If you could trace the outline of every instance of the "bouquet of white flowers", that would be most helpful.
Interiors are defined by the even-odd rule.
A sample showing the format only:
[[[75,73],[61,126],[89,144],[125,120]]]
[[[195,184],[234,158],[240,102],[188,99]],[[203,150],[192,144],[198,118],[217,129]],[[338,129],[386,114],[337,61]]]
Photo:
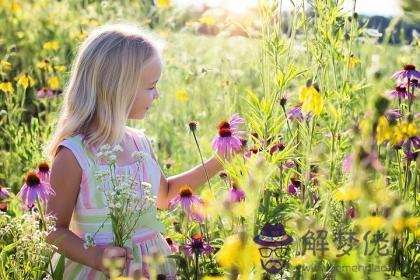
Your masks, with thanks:
[[[107,166],[106,170],[100,170],[96,171],[95,176],[99,189],[104,193],[109,211],[108,218],[111,219],[113,234],[113,246],[123,247],[126,241],[131,238],[139,219],[144,213],[148,211],[150,207],[156,203],[156,199],[152,194],[152,186],[146,182],[142,182],[140,187],[139,183],[136,179],[136,175],[141,169],[141,165],[144,158],[144,152],[134,151],[131,156],[136,161],[137,169],[136,173],[132,175],[116,174],[116,165],[117,153],[124,151],[120,145],[112,147],[108,145],[102,145],[96,156],[106,162]],[[94,237],[100,229],[92,236],[87,236],[85,245],[88,247],[95,246]]]

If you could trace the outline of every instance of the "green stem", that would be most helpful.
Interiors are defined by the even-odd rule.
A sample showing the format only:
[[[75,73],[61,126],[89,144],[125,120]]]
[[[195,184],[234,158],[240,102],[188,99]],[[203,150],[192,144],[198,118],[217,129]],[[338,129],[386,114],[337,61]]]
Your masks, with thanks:
[[[213,194],[213,192],[211,186],[210,181],[207,170],[205,166],[203,158],[199,144],[195,134],[195,131],[192,130],[192,132],[194,139],[195,142],[199,153],[202,165],[205,172],[206,179],[211,193]]]

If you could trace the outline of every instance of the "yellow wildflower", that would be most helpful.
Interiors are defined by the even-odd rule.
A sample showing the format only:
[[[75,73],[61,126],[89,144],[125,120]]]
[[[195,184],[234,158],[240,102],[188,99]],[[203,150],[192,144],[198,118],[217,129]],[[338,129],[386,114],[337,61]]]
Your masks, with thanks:
[[[24,37],[25,33],[21,31],[18,31],[14,34],[18,37],[16,38],[22,39]]]
[[[351,55],[348,60],[349,66],[351,68],[352,68],[358,64],[360,64],[360,59],[352,55]]]
[[[247,275],[254,267],[260,263],[260,257],[258,247],[252,240],[248,239],[244,242],[239,235],[234,235],[227,238],[223,246],[216,255],[216,259],[219,264],[223,267],[230,270],[236,269],[240,272],[238,273]]]
[[[169,36],[169,32],[164,31],[160,31],[159,33],[160,35],[163,39],[167,39]]]
[[[416,124],[412,122],[404,121],[402,121],[402,122],[394,127],[394,131],[392,139],[392,143],[394,144],[398,144],[399,143],[403,140],[407,138],[409,138],[417,136],[417,131]]]
[[[392,225],[397,232],[401,232],[405,229],[407,228],[408,229],[412,232],[414,233],[420,229],[420,217],[410,217],[406,218],[402,217],[395,220]]]
[[[42,69],[43,69],[48,72],[52,72],[53,69],[48,60],[45,59],[45,60],[37,62],[36,65],[37,68]]]
[[[298,266],[306,264],[311,264],[309,263],[313,262],[316,257],[311,255],[306,255],[307,254],[303,255],[299,255],[295,257],[290,260],[290,264],[293,266]]]
[[[20,4],[15,2],[12,2],[10,8],[11,12],[14,14],[20,13],[22,10],[22,8]]]
[[[57,50],[59,47],[59,45],[57,41],[49,41],[45,43],[44,42],[43,48],[47,50]]]
[[[73,32],[71,34],[72,37],[80,41],[86,38],[88,34],[88,33],[82,30],[81,31]]]
[[[11,65],[8,61],[4,60],[1,60],[0,63],[2,70],[7,71],[11,69]]]
[[[200,18],[200,22],[202,23],[210,26],[215,25],[216,22],[214,18],[210,16],[203,16]]]
[[[66,66],[58,65],[54,67],[56,71],[57,70],[59,72],[64,72],[65,71],[65,67]]]
[[[381,144],[386,141],[391,139],[392,135],[392,130],[387,119],[383,116],[381,116],[380,118],[379,116],[378,123],[376,129],[376,138],[378,142],[378,144]]]
[[[361,195],[361,190],[358,188],[351,187],[349,186],[345,186],[347,187],[342,187],[338,189],[334,192],[334,197],[339,201],[347,201],[354,200],[358,199]]]
[[[304,114],[311,113],[315,115],[319,115],[322,111],[324,103],[322,96],[319,94],[318,90],[313,87],[303,87],[299,97],[299,101],[302,102],[302,111]]]
[[[185,91],[183,90],[179,90],[181,91],[177,91],[176,94],[176,98],[179,100],[186,101],[190,99],[190,98],[189,94]]]
[[[14,93],[14,89],[11,83],[12,82],[1,82],[0,85],[0,90],[6,93],[10,93],[12,94]]]
[[[384,227],[386,222],[386,220],[384,217],[380,216],[370,216],[360,220],[359,223],[363,226],[367,228],[372,231],[376,231]]]
[[[26,74],[21,74],[16,78],[17,82],[17,84],[21,86],[25,89],[29,87],[32,87],[35,83],[33,79],[29,74],[25,73]]]
[[[171,4],[171,0],[155,0],[156,7],[162,9],[169,8]]]
[[[48,79],[48,81],[49,87],[53,90],[55,90],[59,88],[60,84],[59,79],[58,80],[57,76],[53,76]]]

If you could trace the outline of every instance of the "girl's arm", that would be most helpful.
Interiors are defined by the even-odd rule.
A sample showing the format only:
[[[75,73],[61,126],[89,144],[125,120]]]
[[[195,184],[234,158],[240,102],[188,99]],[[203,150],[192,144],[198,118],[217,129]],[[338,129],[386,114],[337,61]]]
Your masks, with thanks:
[[[83,247],[84,241],[68,229],[79,191],[81,181],[82,171],[76,159],[71,151],[66,148],[61,148],[58,153],[52,164],[50,183],[56,194],[50,197],[47,204],[47,213],[56,217],[56,230],[48,236],[48,241],[58,247],[58,251],[67,257],[72,260],[99,270],[99,265],[97,261],[99,258],[99,252],[96,247],[86,249]]]
[[[180,187],[188,185],[192,187],[194,191],[195,190],[202,185],[207,182],[206,174],[202,164],[199,164],[193,168],[183,173],[167,178],[161,169],[161,177],[157,200],[157,207],[161,209],[167,209],[169,201],[177,195],[178,195]],[[211,158],[204,162],[205,168],[210,179],[212,177],[223,169],[223,166],[215,156],[212,156]],[[156,161],[156,158],[152,150],[151,146],[149,141],[149,147],[152,152],[152,156]]]
[[[70,259],[77,262],[108,274],[107,270],[103,265],[102,259],[110,257],[119,258],[125,258],[127,254],[131,256],[131,252],[124,250],[123,248],[98,246],[84,249],[84,241],[68,229],[79,191],[82,175],[82,171],[76,159],[71,151],[65,147],[60,149],[52,165],[50,183],[55,192],[54,196],[49,197],[47,204],[47,213],[56,217],[56,230],[51,233],[48,237],[48,242],[58,247],[58,251]]]

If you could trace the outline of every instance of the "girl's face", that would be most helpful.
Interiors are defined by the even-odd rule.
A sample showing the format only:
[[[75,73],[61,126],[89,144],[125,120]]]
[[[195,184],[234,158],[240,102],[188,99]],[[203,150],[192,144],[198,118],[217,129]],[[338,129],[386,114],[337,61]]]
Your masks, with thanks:
[[[142,82],[142,86],[141,90],[137,93],[131,110],[129,114],[129,119],[143,119],[146,113],[149,109],[155,99],[159,97],[159,94],[157,90],[156,85],[160,78],[162,67],[160,58],[157,55],[144,69],[143,73],[141,77]]]

